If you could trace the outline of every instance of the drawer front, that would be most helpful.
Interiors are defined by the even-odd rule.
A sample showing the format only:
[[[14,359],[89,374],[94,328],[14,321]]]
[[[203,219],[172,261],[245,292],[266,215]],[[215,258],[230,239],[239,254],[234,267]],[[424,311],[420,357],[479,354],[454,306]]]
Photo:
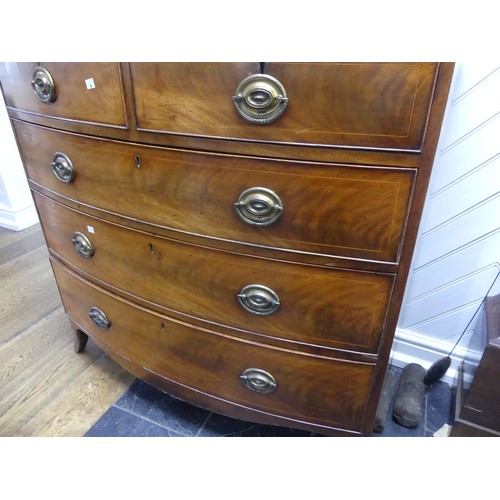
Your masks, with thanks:
[[[392,262],[397,262],[414,180],[414,170],[373,168],[259,159],[216,154],[207,154],[123,144],[53,131],[16,122],[15,127],[30,179],[70,199],[129,217],[176,230],[226,240],[261,245],[266,247]],[[56,152],[63,152],[71,161],[75,174],[71,183],[60,182],[53,173],[50,165]]]
[[[271,142],[412,150],[421,150],[438,65],[434,63],[272,63],[265,64],[265,74],[259,76],[259,64],[223,63],[130,63],[139,129],[180,134]],[[264,120],[274,120],[263,124]]]
[[[1,63],[0,68],[0,78],[7,106],[26,112],[74,121],[125,127],[126,123],[121,71],[118,63]],[[38,89],[39,94],[34,90],[33,85]],[[53,96],[49,95],[53,88]]]
[[[313,357],[243,342],[199,329],[137,307],[82,280],[53,260],[53,266],[66,310],[72,319],[85,331],[116,351],[164,377],[191,388],[233,403],[273,414],[326,425],[360,431],[374,365]],[[95,306],[105,314],[109,324],[100,320],[101,327],[96,326],[88,313]],[[242,374],[250,388],[243,384]]]
[[[95,279],[110,285],[133,298],[138,297],[176,312],[259,335],[325,347],[377,353],[393,282],[393,276],[350,271],[342,271],[248,257],[177,242],[99,220],[68,208],[35,193],[35,198],[49,246],[58,255]],[[79,253],[76,248],[90,245],[92,251]]]

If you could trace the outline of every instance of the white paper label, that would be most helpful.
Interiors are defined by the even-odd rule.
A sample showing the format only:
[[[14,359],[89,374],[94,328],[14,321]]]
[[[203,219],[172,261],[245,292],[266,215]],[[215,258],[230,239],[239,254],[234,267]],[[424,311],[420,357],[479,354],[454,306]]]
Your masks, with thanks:
[[[92,234],[96,233],[95,232],[93,227],[91,226],[87,226],[87,231]]]
[[[94,78],[89,78],[85,80],[86,87],[88,90],[96,88],[95,87],[95,83],[93,79]]]

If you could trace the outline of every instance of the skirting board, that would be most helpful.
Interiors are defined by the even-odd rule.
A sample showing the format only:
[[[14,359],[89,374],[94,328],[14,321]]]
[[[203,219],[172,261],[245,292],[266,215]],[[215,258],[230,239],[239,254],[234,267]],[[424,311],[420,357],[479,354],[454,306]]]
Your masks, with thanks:
[[[426,337],[419,336],[410,331],[397,328],[390,356],[390,364],[402,368],[410,363],[416,363],[421,365],[424,369],[428,369],[433,363],[443,357],[448,356],[454,345]],[[471,368],[466,373],[474,373],[483,353],[473,352],[464,348],[459,345],[454,351],[451,357],[452,362],[447,372],[440,381],[447,382],[450,386],[456,386],[458,373],[458,369],[462,361]],[[464,379],[464,384],[467,389],[473,380],[471,375],[466,375]]]
[[[5,209],[0,209],[0,226],[15,231],[20,231],[29,227],[39,222],[38,216],[34,205],[32,205],[17,211],[13,211]]]

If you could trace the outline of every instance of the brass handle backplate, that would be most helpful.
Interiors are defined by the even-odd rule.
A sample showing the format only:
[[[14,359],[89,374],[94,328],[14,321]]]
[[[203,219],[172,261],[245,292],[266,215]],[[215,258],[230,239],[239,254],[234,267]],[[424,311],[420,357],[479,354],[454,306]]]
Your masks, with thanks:
[[[64,183],[71,183],[75,176],[75,170],[71,161],[68,156],[60,152],[56,152],[51,163],[52,169],[58,180]]]
[[[283,210],[283,204],[279,196],[271,190],[261,187],[253,187],[242,192],[239,196],[235,206],[238,215],[247,223],[251,225],[262,226],[268,226],[274,223],[281,217]]]
[[[277,389],[277,385],[276,381],[273,376],[269,373],[263,370],[256,368],[249,368],[244,370],[240,377],[241,382],[249,389],[254,392],[261,393],[269,393],[274,391]]]
[[[288,104],[288,98],[284,86],[275,78],[269,75],[259,73],[247,77],[240,82],[233,97],[233,101],[237,110],[241,116],[251,123],[262,124],[272,123],[282,115]]]
[[[106,315],[102,310],[95,306],[90,309],[89,314],[90,318],[97,327],[103,330],[108,329],[111,325],[110,321]]]
[[[278,295],[271,289],[265,286],[257,284],[250,284],[243,287],[237,297],[240,304],[245,310],[253,314],[261,316],[269,315],[275,313],[280,307],[280,301]]]
[[[54,101],[56,97],[56,87],[53,79],[51,75],[48,70],[40,66],[34,67],[32,78],[31,85],[36,96],[41,102],[46,103],[50,103]]]
[[[75,249],[80,256],[87,259],[92,257],[94,254],[94,249],[92,244],[86,235],[80,232],[74,232],[72,239],[72,243]]]

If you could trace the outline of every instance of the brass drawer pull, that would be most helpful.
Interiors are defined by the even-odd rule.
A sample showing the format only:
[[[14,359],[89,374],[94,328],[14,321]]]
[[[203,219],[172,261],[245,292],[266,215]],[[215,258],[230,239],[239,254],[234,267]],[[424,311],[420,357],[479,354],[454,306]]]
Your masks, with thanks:
[[[31,85],[37,98],[44,103],[50,103],[54,101],[56,96],[56,89],[54,81],[50,73],[43,67],[38,66],[34,68],[32,78]]]
[[[255,392],[262,393],[271,393],[277,389],[277,384],[273,376],[269,373],[263,370],[255,368],[249,368],[244,370],[240,377],[241,382],[249,389]]]
[[[110,321],[106,315],[102,310],[95,306],[90,309],[89,314],[90,318],[97,327],[103,330],[108,329],[111,325]]]
[[[242,192],[235,204],[236,211],[243,221],[251,225],[262,226],[268,226],[274,223],[281,217],[283,210],[283,205],[281,200],[275,192],[266,188],[258,187],[253,187]]]
[[[233,97],[233,101],[240,115],[248,121],[252,123],[261,124],[267,124],[273,122],[282,115],[286,108],[288,103],[288,99],[284,86],[275,78],[266,74],[255,74],[247,77],[240,82]]]
[[[94,249],[92,244],[85,234],[78,232],[74,232],[72,239],[72,243],[75,249],[80,256],[87,259],[92,257],[94,254]]]
[[[75,170],[71,161],[68,156],[60,152],[56,152],[54,155],[53,160],[51,164],[52,169],[58,180],[64,183],[71,183],[75,176]]]
[[[245,310],[259,316],[269,315],[274,313],[280,308],[280,301],[278,295],[271,289],[265,286],[257,284],[250,284],[243,287],[237,297],[240,304]]]

